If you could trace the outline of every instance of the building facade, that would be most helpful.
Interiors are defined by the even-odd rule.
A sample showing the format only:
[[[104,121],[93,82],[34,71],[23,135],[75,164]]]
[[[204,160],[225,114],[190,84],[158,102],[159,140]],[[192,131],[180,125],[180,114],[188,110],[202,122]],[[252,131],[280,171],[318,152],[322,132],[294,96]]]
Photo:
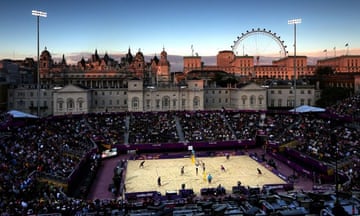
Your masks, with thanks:
[[[40,81],[39,92],[36,84],[34,67],[35,63],[27,59],[21,63],[14,77],[17,77],[14,82],[5,81],[2,86],[6,86],[6,94],[0,97],[6,98],[6,110],[14,109],[42,116],[86,113],[90,112],[157,111],[188,110],[211,110],[218,109],[265,110],[269,108],[291,108],[296,105],[314,105],[320,94],[319,90],[316,86],[306,85],[297,85],[295,90],[292,84],[263,86],[248,82],[252,78],[257,78],[288,81],[294,79],[294,62],[296,62],[296,68],[297,78],[313,75],[316,67],[328,64],[348,64],[337,68],[351,68],[351,78],[342,79],[338,77],[328,81],[329,85],[338,86],[340,80],[345,85],[356,89],[360,88],[359,79],[357,73],[359,65],[358,56],[342,56],[335,59],[319,60],[318,65],[307,65],[307,56],[287,57],[273,61],[271,65],[264,65],[256,64],[252,56],[237,56],[231,51],[221,51],[217,56],[215,65],[204,65],[200,56],[184,56],[184,71],[181,75],[184,79],[178,79],[170,73],[171,66],[167,58],[167,54],[164,48],[159,57],[155,56],[147,63],[140,50],[133,56],[130,50],[122,57],[119,62],[110,57],[107,53],[102,57],[95,51],[87,61],[83,58],[75,65],[68,65],[64,57],[58,62],[54,62],[49,51],[45,49],[41,54],[40,61]],[[233,75],[239,80],[243,77],[247,77],[241,85],[230,85],[223,87],[210,82],[210,78],[196,75],[193,71],[198,71],[203,74],[219,73]],[[1,77],[9,77],[9,73],[2,69]],[[345,74],[341,72],[335,74],[344,78]],[[28,76],[30,70],[33,74],[31,81]]]
[[[320,95],[321,91],[313,85],[309,85],[308,83],[298,80],[295,88],[292,81],[286,81],[280,80],[278,81],[274,81],[268,86],[267,95],[268,100],[267,101],[267,107],[270,109],[289,109],[300,106],[304,105],[315,106],[315,102],[320,99]]]
[[[288,56],[272,61],[272,64],[257,64],[258,60],[251,56],[237,56],[231,51],[221,51],[217,54],[216,61],[217,59],[216,65],[204,65],[200,56],[184,56],[183,61],[184,66],[183,70],[185,74],[197,70],[208,71],[221,70],[228,73],[233,74],[238,77],[245,76],[249,76],[255,78],[260,78],[289,80],[294,79],[295,73],[297,78],[313,76],[317,67],[322,66],[331,66],[336,73],[360,73],[360,56],[354,55],[345,55],[337,57],[318,60],[316,65],[309,65],[307,56]]]
[[[328,66],[332,68],[336,73],[359,73],[360,71],[360,55],[343,55],[341,56],[340,56],[318,60],[317,65],[320,66]]]
[[[61,87],[50,86],[40,88],[40,98],[37,94],[37,89],[35,85],[29,86],[19,86],[10,88],[8,105],[9,109],[13,109],[41,116],[58,115],[79,114],[99,112],[142,112],[179,111],[210,110],[221,109],[260,110],[266,110],[266,89],[256,84],[249,84],[240,88],[208,88],[203,86],[204,80],[189,80],[187,85],[167,87],[158,86],[144,87],[143,80],[128,80],[128,88],[104,88],[90,89],[71,84]],[[39,114],[37,108],[38,99],[40,105]]]

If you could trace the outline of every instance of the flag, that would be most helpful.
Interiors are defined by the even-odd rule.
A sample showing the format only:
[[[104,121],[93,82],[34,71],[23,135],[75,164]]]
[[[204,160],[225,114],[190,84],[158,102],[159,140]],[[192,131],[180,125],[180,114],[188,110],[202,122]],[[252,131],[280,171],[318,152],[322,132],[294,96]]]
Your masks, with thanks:
[[[345,47],[348,47],[349,44],[347,43],[346,42]]]

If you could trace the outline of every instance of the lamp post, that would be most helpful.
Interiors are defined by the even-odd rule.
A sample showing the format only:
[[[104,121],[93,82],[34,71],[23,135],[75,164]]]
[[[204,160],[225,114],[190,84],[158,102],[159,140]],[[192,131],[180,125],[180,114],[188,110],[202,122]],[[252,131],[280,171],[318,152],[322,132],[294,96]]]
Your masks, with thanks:
[[[40,69],[39,54],[39,18],[42,17],[47,17],[47,12],[40,11],[36,10],[32,10],[32,15],[37,17],[37,95],[37,116],[40,117],[40,72],[39,67]]]
[[[294,71],[294,113],[296,113],[296,82],[297,78],[296,65],[296,24],[300,24],[302,22],[301,18],[297,18],[299,19],[294,19],[288,20],[288,24],[294,26],[294,59],[293,63]]]

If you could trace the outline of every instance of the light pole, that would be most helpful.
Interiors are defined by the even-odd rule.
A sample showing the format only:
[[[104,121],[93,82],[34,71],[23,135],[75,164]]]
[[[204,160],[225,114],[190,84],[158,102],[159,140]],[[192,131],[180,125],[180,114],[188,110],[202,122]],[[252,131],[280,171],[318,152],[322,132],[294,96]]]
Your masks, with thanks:
[[[40,72],[39,51],[39,18],[42,17],[47,17],[47,12],[40,11],[36,10],[32,10],[32,15],[37,17],[37,95],[37,116],[40,117]]]
[[[288,20],[288,24],[294,26],[294,57],[293,61],[294,73],[294,113],[296,113],[296,82],[297,78],[296,65],[296,24],[300,24],[302,22],[301,18],[297,18],[299,19],[294,19]]]

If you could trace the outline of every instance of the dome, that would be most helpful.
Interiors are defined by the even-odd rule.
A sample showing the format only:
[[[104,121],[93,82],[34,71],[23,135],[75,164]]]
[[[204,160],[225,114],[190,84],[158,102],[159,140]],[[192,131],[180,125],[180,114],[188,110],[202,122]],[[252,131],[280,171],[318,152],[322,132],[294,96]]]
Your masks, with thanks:
[[[51,59],[51,55],[49,51],[48,51],[46,47],[45,46],[45,50],[42,51],[41,56],[42,59]]]

